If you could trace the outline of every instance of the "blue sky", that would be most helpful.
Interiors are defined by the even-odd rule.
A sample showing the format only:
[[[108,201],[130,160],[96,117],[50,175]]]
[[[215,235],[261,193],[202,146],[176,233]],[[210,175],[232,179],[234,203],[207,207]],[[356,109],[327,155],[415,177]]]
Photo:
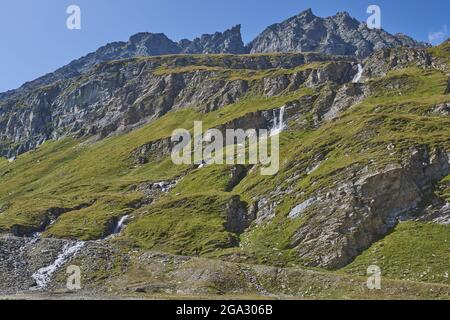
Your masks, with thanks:
[[[450,36],[447,31],[450,26],[450,1],[446,0],[332,0],[158,0],[0,0],[0,92],[15,88],[26,82],[58,68],[88,53],[109,42],[129,39],[130,35],[141,31],[162,32],[174,40],[197,37],[203,33],[211,33],[224,30],[236,24],[242,24],[243,41],[248,42],[269,25],[283,20],[311,7],[317,16],[333,15],[338,11],[346,11],[363,22],[367,19],[366,9],[371,4],[380,5],[382,12],[382,27],[391,33],[402,32],[422,41],[428,41],[429,37],[436,43]],[[82,29],[69,31],[66,27],[67,7],[73,4],[80,6],[82,13]]]

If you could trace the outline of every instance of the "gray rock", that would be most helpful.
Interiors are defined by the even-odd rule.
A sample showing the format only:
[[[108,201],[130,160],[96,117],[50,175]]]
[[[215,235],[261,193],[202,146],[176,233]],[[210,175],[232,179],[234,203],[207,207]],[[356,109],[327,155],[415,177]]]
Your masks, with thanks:
[[[413,214],[430,201],[433,197],[433,184],[450,174],[450,168],[448,156],[443,150],[437,149],[430,152],[426,145],[413,150],[408,160],[402,165],[391,165],[382,170],[364,174],[364,170],[356,174],[357,179],[352,179],[347,182],[341,181],[339,185],[329,190],[321,190],[310,199],[291,210],[290,218],[297,218],[301,213],[306,222],[298,229],[289,246],[297,250],[299,257],[305,260],[307,265],[335,269],[342,267],[347,264],[369,246],[392,230],[405,214]],[[448,212],[447,207],[443,206],[432,218],[445,223]],[[310,211],[311,215],[304,216]],[[318,199],[312,202],[314,198]]]
[[[317,70],[307,69],[282,76],[283,82],[278,75],[264,77],[256,81],[226,78],[214,71],[206,70],[182,73],[172,72],[165,74],[154,74],[155,69],[164,64],[173,67],[198,65],[200,57],[169,56],[162,59],[152,59],[146,60],[136,59],[102,64],[78,78],[61,81],[32,92],[23,92],[0,103],[0,156],[12,157],[35,148],[48,140],[69,136],[84,137],[95,136],[100,139],[115,133],[122,133],[155,120],[170,111],[195,106],[199,107],[206,113],[238,101],[249,92],[272,97],[284,90],[296,91],[301,85],[312,86],[328,82],[339,84],[351,81],[354,74],[354,61],[345,59],[315,54],[309,55],[297,54],[278,57],[250,56],[230,56],[220,60],[202,60],[201,63],[210,66],[232,66],[232,68],[261,70],[277,68],[294,68],[307,62],[320,61],[331,61]],[[145,147],[148,151],[161,150],[160,157],[167,154],[171,147],[170,141],[161,141]],[[149,160],[145,150],[141,150],[136,162],[142,164]],[[246,119],[249,128],[255,125]]]
[[[254,218],[248,211],[245,203],[241,201],[240,196],[232,196],[227,206],[226,210],[227,214],[227,220],[225,228],[228,231],[239,234],[245,231],[245,229],[249,227]]]
[[[341,12],[332,17],[322,18],[315,16],[309,8],[300,14],[280,23],[275,24],[269,27],[254,39],[248,46],[251,53],[274,52],[322,52],[327,54],[348,55],[354,55],[360,58],[364,58],[368,56],[373,52],[385,48],[393,48],[398,46],[402,46],[416,48],[423,48],[428,46],[402,34],[392,35],[383,30],[369,30],[366,25],[353,18],[347,12]]]

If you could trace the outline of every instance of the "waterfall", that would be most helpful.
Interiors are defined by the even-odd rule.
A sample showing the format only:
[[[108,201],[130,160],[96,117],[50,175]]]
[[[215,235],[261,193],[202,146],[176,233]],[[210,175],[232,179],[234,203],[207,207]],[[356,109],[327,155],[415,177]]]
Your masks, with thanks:
[[[358,71],[354,78],[352,82],[354,83],[358,83],[360,80],[362,76],[364,70],[362,65],[360,64],[358,64]]]
[[[74,243],[69,243],[65,244],[61,252],[56,259],[52,264],[46,267],[40,269],[31,276],[36,282],[37,286],[36,287],[37,289],[41,289],[45,288],[50,281],[53,274],[68,261],[78,253],[82,248],[86,242],[78,241]]]
[[[127,215],[123,217],[119,220],[117,225],[114,230],[114,234],[117,234],[121,232],[124,227],[124,223],[125,223],[129,216]]]
[[[277,118],[277,111],[275,110],[273,110],[273,116],[274,120],[272,129],[270,131],[270,135],[273,136],[279,134],[287,128],[287,126],[284,120],[285,106],[284,106],[279,109],[279,115]]]

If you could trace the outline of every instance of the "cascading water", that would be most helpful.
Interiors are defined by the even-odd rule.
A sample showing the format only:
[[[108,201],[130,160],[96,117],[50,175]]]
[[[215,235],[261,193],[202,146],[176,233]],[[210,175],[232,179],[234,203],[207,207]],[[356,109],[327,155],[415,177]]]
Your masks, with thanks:
[[[358,71],[354,78],[352,82],[354,83],[358,83],[360,80],[362,76],[364,69],[362,65],[360,64],[358,64]]]
[[[287,126],[284,120],[285,106],[284,106],[280,108],[278,113],[279,115],[277,118],[277,111],[275,110],[273,110],[273,114],[274,120],[272,129],[270,131],[270,135],[273,136],[279,134],[287,128]]]
[[[117,234],[121,232],[124,227],[124,224],[127,220],[129,216],[127,215],[123,217],[119,220],[117,225],[114,230],[114,234]]]
[[[65,244],[61,252],[56,259],[52,264],[46,267],[40,269],[31,276],[36,282],[36,289],[42,289],[46,287],[50,281],[54,273],[62,266],[68,261],[72,258],[82,249],[86,242],[78,241],[74,243],[69,243]]]

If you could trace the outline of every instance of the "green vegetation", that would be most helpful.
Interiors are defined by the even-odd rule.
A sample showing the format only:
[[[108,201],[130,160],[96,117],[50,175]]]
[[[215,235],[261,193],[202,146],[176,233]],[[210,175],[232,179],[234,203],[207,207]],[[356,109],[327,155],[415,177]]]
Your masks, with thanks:
[[[217,76],[225,80],[245,80],[250,81],[257,80],[261,80],[268,77],[273,77],[285,75],[291,75],[302,71],[309,70],[325,69],[331,63],[327,62],[317,62],[299,66],[291,69],[283,69],[279,68],[275,69],[255,70],[245,69],[233,69],[214,66],[192,65],[181,67],[172,67],[162,66],[154,70],[154,74],[159,75],[164,75],[186,73],[200,72],[204,71],[217,73]]]
[[[338,182],[347,180],[354,171],[384,167],[392,163],[401,163],[414,145],[426,145],[450,150],[450,118],[431,113],[436,104],[450,101],[450,94],[445,94],[449,78],[443,72],[414,68],[392,71],[385,77],[368,81],[371,95],[360,103],[341,113],[337,118],[316,128],[312,122],[315,110],[301,109],[300,121],[306,122],[306,126],[295,125],[281,135],[281,169],[277,176],[261,176],[256,166],[232,191],[228,189],[230,178],[230,166],[210,166],[200,170],[187,166],[174,166],[169,158],[138,165],[131,155],[141,146],[170,136],[173,130],[180,128],[192,130],[194,121],[202,120],[204,130],[224,124],[252,112],[273,109],[308,96],[316,98],[322,88],[302,88],[294,92],[288,90],[275,97],[265,97],[253,91],[236,103],[206,114],[196,107],[173,111],[145,126],[128,133],[98,141],[66,139],[46,143],[36,150],[22,155],[12,163],[0,158],[0,232],[7,232],[18,225],[36,229],[51,217],[53,208],[67,208],[45,232],[43,236],[89,240],[107,236],[112,224],[122,216],[131,214],[130,223],[118,240],[131,243],[136,247],[179,254],[224,258],[236,254],[245,256],[254,262],[280,266],[296,266],[304,263],[289,245],[295,232],[315,214],[309,213],[295,220],[287,219],[289,211],[319,190],[333,189]],[[448,227],[429,224],[403,223],[393,233],[376,243],[344,270],[348,272],[362,275],[369,264],[380,264],[386,277],[448,283],[449,233]],[[225,79],[257,80],[267,76],[289,74],[310,68],[323,68],[327,63],[316,63],[289,70],[241,70],[231,56],[213,56],[206,57],[174,56],[151,58],[162,63],[155,73],[214,71]],[[235,194],[250,205],[275,190],[289,191],[276,199],[275,217],[238,235],[225,230],[227,204]],[[135,188],[145,182],[176,180],[183,177],[171,192],[152,203],[137,208],[137,203],[147,198]],[[439,196],[450,200],[448,177],[442,181]],[[309,175],[305,169],[317,166]],[[125,62],[110,62],[106,67]],[[387,150],[390,144],[394,145],[394,150]],[[141,58],[143,64],[150,58]],[[82,209],[72,209],[84,204]]]
[[[445,61],[450,68],[450,39],[449,39],[443,43],[439,46],[434,47],[429,49],[429,52],[435,57],[440,58],[444,63]]]
[[[36,150],[22,155],[12,163],[5,161],[0,162],[0,175],[4,181],[0,193],[1,212],[0,221],[0,230],[5,231],[18,224],[37,229],[48,215],[48,210],[52,208],[72,208],[85,203],[96,202],[93,206],[65,215],[59,219],[55,223],[45,235],[61,237],[90,239],[101,238],[112,219],[125,214],[132,209],[130,198],[136,199],[137,195],[128,189],[143,182],[169,180],[174,179],[186,170],[187,166],[174,166],[169,159],[137,167],[130,157],[131,152],[146,143],[169,137],[175,129],[181,128],[192,129],[195,120],[203,120],[205,130],[257,110],[271,109],[310,93],[308,89],[272,98],[250,97],[237,103],[208,114],[200,113],[193,109],[189,109],[171,112],[151,124],[124,135],[111,137],[95,143],[88,141],[80,142],[69,138],[54,142],[47,142]],[[110,204],[111,197],[118,201],[116,206]]]
[[[450,202],[450,175],[449,175],[440,182],[439,185],[438,192],[437,192],[439,197],[449,202]]]
[[[206,191],[215,191],[226,192],[228,188],[229,184],[231,180],[231,167],[226,165],[219,165],[215,166],[208,166],[202,169],[195,170],[184,177],[171,192],[173,194],[191,194],[204,193],[206,189]]]
[[[202,195],[166,200],[162,201],[155,205],[140,211],[134,222],[129,225],[125,231],[124,237],[133,241],[139,246],[147,249],[185,255],[196,255],[205,254],[220,248],[226,248],[236,245],[237,239],[232,233],[226,231],[224,227],[225,221],[225,209],[229,196],[225,194],[212,194],[210,195]]]
[[[129,193],[123,196],[119,196],[114,194],[110,196],[103,195],[100,201],[95,202],[93,205],[83,209],[69,212],[58,218],[54,225],[50,226],[44,235],[59,238],[67,238],[85,240],[93,240],[105,237],[111,233],[115,226],[115,222],[124,216],[132,212],[131,205],[141,198],[141,195]]]
[[[406,222],[399,224],[393,232],[374,244],[357,258],[355,261],[343,269],[345,272],[354,274],[365,275],[369,265],[378,265],[381,269],[384,277],[415,281],[433,282],[450,284],[449,272],[450,250],[450,226],[446,226],[429,223]]]

